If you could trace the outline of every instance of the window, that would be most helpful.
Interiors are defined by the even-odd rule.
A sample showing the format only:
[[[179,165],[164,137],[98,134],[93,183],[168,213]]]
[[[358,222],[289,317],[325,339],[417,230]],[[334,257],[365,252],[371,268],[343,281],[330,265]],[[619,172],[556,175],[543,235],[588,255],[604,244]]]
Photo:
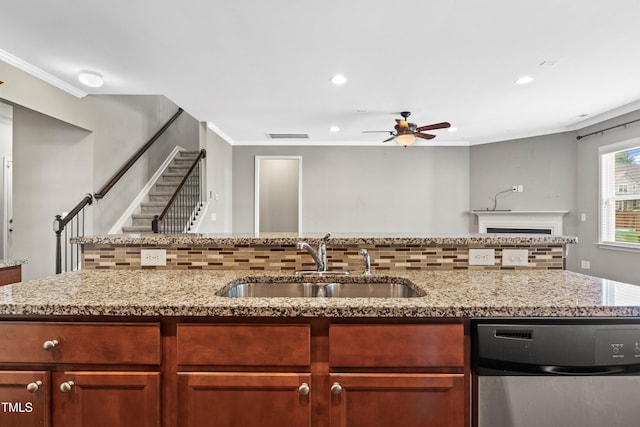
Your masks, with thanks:
[[[618,246],[636,247],[640,250],[640,138],[626,143],[618,144],[602,147],[600,153],[601,157],[600,174],[601,183],[600,218],[601,223],[600,234],[600,242],[604,244],[612,244]]]

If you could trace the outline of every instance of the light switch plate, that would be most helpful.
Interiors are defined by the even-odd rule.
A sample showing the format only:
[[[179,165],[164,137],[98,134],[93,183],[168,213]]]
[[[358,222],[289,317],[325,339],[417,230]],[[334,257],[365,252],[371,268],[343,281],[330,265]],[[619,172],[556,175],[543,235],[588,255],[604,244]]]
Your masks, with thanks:
[[[495,264],[495,249],[469,249],[469,266],[491,266]]]
[[[166,266],[166,249],[141,249],[141,266]]]
[[[528,265],[528,259],[529,253],[527,249],[502,249],[502,266],[524,266]]]

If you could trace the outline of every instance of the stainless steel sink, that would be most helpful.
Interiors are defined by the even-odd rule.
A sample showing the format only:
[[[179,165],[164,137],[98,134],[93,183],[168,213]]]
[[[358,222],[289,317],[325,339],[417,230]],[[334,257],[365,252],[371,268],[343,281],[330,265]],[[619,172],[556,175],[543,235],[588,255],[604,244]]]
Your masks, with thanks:
[[[406,284],[396,283],[330,283],[323,286],[327,297],[335,297],[346,298],[353,297],[376,298],[406,298],[419,296],[415,290]]]
[[[421,296],[417,291],[407,284],[394,282],[338,283],[300,282],[244,282],[233,285],[219,295],[229,297],[285,297],[289,298],[304,297],[351,298],[408,298]]]
[[[313,297],[317,295],[318,288],[315,283],[281,283],[258,282],[254,283],[241,283],[231,286],[223,296],[234,297]]]

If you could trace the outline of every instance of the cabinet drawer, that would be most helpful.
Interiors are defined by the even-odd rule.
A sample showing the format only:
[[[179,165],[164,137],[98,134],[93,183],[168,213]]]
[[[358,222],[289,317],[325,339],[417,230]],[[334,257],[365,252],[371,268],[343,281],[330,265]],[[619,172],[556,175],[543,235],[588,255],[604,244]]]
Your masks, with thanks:
[[[125,323],[79,323],[37,322],[0,322],[0,363],[75,363],[98,364],[146,364],[155,365],[160,364],[161,357],[160,336],[160,328],[158,323],[133,324]]]
[[[177,357],[179,365],[271,366],[310,366],[310,325],[236,325],[188,324],[180,324],[177,329]]]
[[[464,367],[464,332],[463,325],[456,324],[446,325],[331,325],[329,329],[329,362],[331,367],[405,367],[409,368],[426,367]]]

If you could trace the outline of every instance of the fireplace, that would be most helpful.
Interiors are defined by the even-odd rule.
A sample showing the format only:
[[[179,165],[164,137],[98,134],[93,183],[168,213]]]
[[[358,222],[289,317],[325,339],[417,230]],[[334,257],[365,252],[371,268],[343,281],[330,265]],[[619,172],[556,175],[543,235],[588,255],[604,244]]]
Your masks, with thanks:
[[[562,235],[563,231],[563,217],[568,211],[472,211],[478,218],[478,233],[500,233],[539,234]]]

